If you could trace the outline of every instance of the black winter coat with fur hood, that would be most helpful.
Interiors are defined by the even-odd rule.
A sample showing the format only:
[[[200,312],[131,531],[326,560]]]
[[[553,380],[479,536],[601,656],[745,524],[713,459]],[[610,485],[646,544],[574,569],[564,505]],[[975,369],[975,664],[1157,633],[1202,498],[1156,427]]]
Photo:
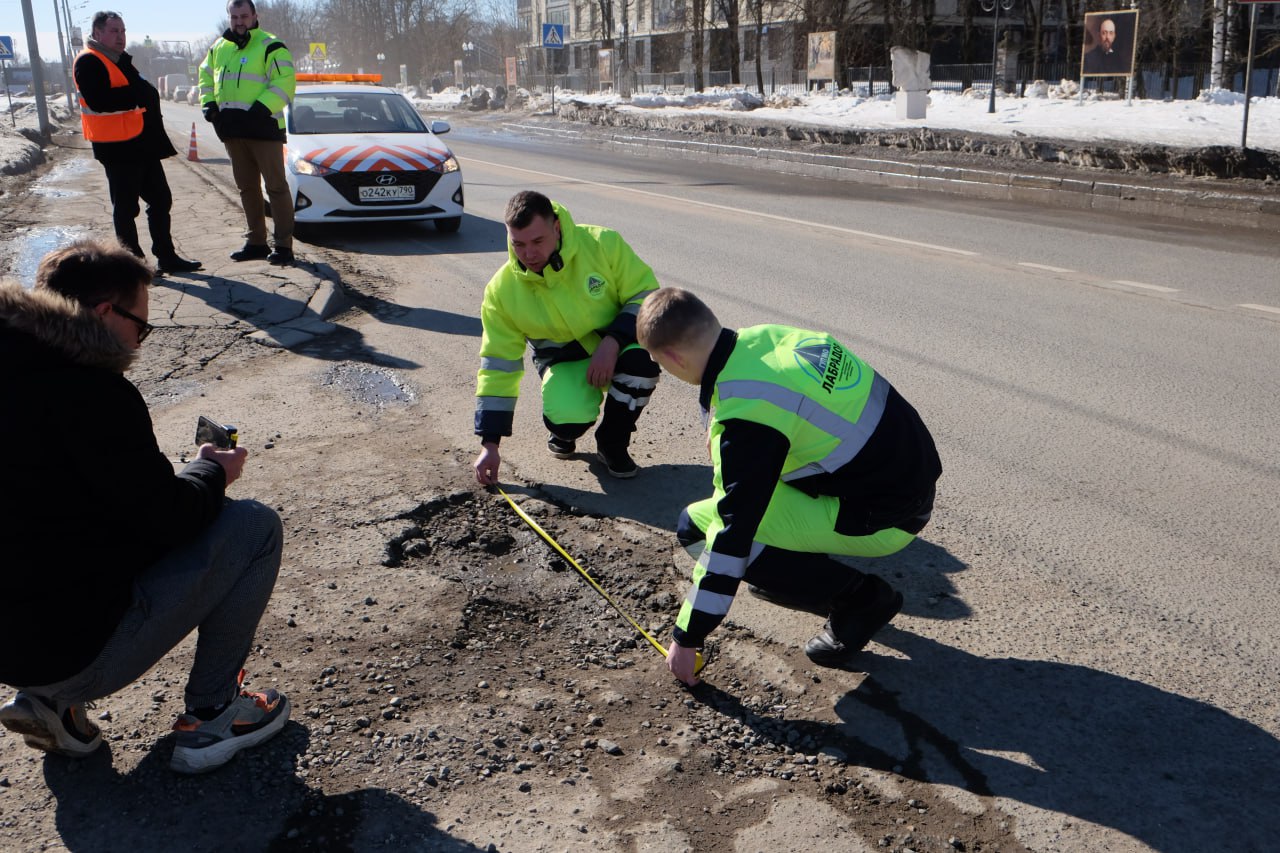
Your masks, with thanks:
[[[222,467],[212,460],[196,459],[179,474],[158,447],[145,401],[123,374],[134,357],[90,310],[47,290],[28,291],[16,284],[0,282],[0,443],[6,460],[0,486],[0,619],[9,640],[0,644],[0,683],[27,688],[63,680],[81,671],[96,658],[131,603],[133,579],[171,549],[198,536],[221,512],[226,481]]]

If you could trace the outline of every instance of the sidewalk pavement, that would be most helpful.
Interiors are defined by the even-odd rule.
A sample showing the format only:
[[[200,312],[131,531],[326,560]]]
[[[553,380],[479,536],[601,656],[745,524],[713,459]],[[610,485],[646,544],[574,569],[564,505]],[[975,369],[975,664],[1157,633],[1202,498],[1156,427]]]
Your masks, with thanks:
[[[240,322],[256,327],[247,337],[267,346],[291,348],[332,331],[336,326],[326,320],[344,308],[346,303],[337,273],[326,264],[312,261],[302,252],[294,266],[278,267],[263,261],[233,262],[228,254],[244,245],[244,218],[236,191],[215,178],[213,171],[180,155],[163,161],[173,198],[171,231],[180,256],[202,262],[205,269],[185,274],[158,274],[151,289],[150,320],[155,326],[225,326]],[[28,226],[13,233],[14,272],[32,276],[41,255],[69,240],[87,236],[112,238],[111,207],[105,175],[80,134],[63,131],[54,139],[64,150],[56,166],[34,183],[30,192],[40,200],[34,212],[28,204]],[[149,252],[150,240],[144,211],[138,218],[139,242]]]

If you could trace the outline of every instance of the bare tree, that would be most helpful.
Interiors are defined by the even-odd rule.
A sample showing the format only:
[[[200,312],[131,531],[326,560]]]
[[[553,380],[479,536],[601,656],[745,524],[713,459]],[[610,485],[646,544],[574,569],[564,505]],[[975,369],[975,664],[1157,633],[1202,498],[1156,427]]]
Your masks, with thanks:
[[[740,19],[740,0],[714,0],[716,7],[724,17],[725,21],[727,40],[726,52],[729,63],[730,79],[731,84],[737,85],[741,84],[740,69],[740,56],[741,52],[739,39]]]

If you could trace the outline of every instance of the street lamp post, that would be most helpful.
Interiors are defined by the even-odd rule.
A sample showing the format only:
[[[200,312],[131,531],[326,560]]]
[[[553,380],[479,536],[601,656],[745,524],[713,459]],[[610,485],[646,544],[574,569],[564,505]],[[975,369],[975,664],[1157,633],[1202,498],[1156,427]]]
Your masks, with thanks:
[[[378,66],[379,76],[381,77],[382,74],[383,64],[386,58],[385,53],[379,51],[376,55]]]
[[[464,83],[469,89],[470,85],[470,69],[473,51],[475,50],[475,44],[469,41],[462,43],[462,49],[464,53],[464,61],[463,65],[464,73]]]
[[[981,8],[987,12],[994,12],[992,62],[992,74],[988,113],[994,114],[995,110],[995,93],[997,78],[997,72],[1000,16],[1001,10],[1007,12],[1011,10],[1014,4],[1014,0],[980,0]]]

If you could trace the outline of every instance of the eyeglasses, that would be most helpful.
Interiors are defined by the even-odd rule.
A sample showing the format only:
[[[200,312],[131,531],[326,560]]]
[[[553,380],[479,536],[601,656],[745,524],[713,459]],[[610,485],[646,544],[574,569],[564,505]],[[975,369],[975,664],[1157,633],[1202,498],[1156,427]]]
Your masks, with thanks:
[[[116,304],[111,304],[112,310],[120,315],[136,324],[138,331],[137,343],[141,345],[154,329],[152,325]]]

